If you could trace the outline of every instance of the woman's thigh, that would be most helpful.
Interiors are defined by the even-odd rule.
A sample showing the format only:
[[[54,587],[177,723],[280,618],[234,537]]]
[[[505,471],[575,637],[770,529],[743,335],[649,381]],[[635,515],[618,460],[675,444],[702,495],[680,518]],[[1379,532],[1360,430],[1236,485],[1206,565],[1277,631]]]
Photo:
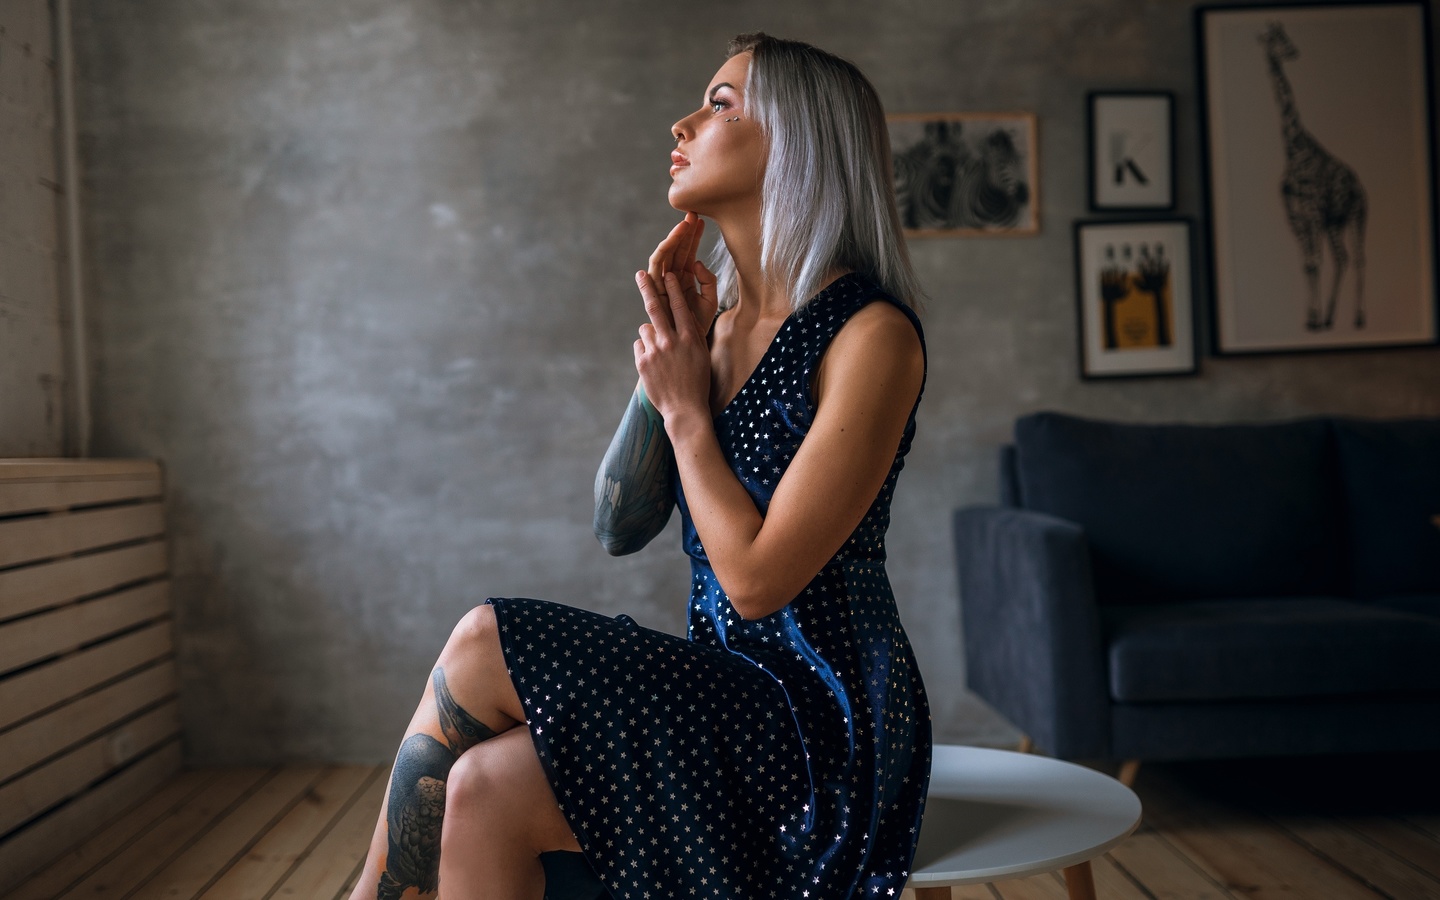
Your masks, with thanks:
[[[554,793],[546,777],[526,726],[522,724],[478,744],[461,754],[450,774],[447,784],[444,834],[470,834],[479,839],[516,844],[537,854],[557,850],[579,851],[579,846],[558,806]]]

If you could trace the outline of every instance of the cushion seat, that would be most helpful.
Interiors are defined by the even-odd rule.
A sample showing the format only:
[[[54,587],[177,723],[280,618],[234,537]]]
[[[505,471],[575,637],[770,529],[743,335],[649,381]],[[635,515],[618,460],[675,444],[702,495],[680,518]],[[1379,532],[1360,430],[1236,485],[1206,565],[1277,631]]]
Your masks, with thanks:
[[[1277,599],[1233,599],[1103,609],[1111,696],[1118,702],[1221,701],[1440,691],[1440,617],[1332,597],[1300,597]]]
[[[1433,594],[1403,594],[1374,600],[1369,602],[1371,606],[1394,611],[1440,618],[1440,593]]]

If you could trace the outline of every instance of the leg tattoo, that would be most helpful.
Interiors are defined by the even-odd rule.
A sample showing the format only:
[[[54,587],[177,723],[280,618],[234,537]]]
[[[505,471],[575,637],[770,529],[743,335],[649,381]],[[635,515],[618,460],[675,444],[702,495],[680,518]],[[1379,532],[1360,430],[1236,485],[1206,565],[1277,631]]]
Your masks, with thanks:
[[[432,676],[439,723],[446,742],[442,743],[429,735],[417,733],[406,739],[399,750],[392,774],[387,809],[388,850],[385,870],[379,880],[377,900],[398,900],[408,887],[417,887],[422,894],[437,892],[441,829],[444,815],[446,782],[449,772],[461,752],[497,734],[459,706],[448,690],[443,668],[437,667]]]
[[[451,751],[457,755],[479,742],[494,737],[497,733],[464,710],[456,703],[448,688],[443,668],[437,667],[432,674],[432,679],[440,726]]]

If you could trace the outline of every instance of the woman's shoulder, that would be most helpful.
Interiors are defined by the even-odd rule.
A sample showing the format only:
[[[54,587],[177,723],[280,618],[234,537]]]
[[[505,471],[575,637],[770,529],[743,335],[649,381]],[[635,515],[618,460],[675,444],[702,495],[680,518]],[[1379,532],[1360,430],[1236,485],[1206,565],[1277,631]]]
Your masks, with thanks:
[[[845,344],[886,347],[922,351],[923,345],[919,322],[913,311],[882,291],[872,288],[866,292],[853,313],[849,315],[834,337],[834,350]]]
[[[923,383],[926,365],[924,345],[916,322],[907,310],[883,294],[878,294],[852,314],[834,336],[821,362],[818,387],[822,390],[826,381],[834,383],[841,372],[847,373],[840,379],[846,381],[852,378],[871,379],[918,388]]]

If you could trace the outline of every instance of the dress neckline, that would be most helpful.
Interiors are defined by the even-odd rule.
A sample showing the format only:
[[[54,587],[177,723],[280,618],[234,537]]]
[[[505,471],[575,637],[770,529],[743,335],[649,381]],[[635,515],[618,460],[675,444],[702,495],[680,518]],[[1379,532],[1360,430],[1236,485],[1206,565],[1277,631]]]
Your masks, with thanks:
[[[719,411],[712,416],[712,421],[720,420],[748,388],[774,352],[782,335],[791,328],[798,316],[810,310],[817,304],[826,299],[836,286],[857,276],[857,272],[851,271],[836,278],[823,288],[799,311],[790,312],[772,337],[764,352],[747,377],[732,396],[724,403]]]

